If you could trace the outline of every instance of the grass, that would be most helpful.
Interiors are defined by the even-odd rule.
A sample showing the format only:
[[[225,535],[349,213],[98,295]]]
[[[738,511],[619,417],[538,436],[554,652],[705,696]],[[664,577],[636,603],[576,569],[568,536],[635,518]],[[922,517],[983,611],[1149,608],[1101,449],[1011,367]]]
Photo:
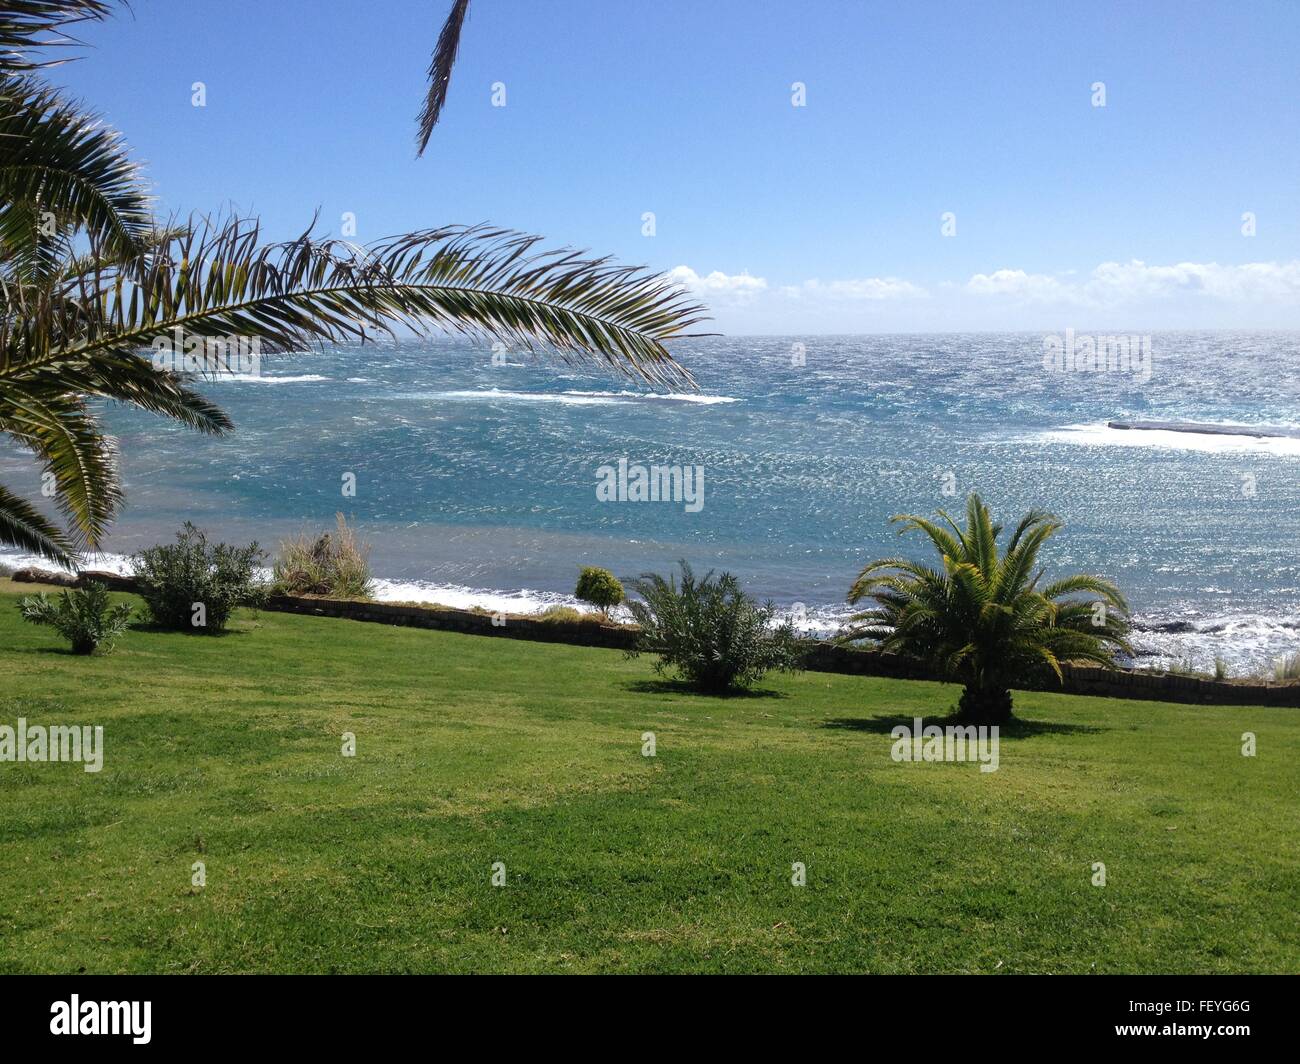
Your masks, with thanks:
[[[707,698],[654,679],[648,663],[617,652],[279,614],[241,615],[221,638],[132,629],[111,657],[77,658],[60,651],[53,633],[22,623],[13,604],[22,586],[0,581],[0,722],[103,724],[106,748],[103,772],[88,775],[76,764],[0,764],[0,972],[749,972],[1293,972],[1300,968],[1300,716],[1294,710],[1179,706],[1029,693],[1016,698],[1026,723],[1002,740],[1000,771],[982,775],[973,764],[900,764],[889,758],[894,719],[945,713],[958,692],[937,684],[818,674],[772,677],[751,697]],[[1242,732],[1257,734],[1257,757],[1240,755]],[[794,861],[807,865],[807,887],[790,885]],[[641,756],[643,732],[656,733],[657,757]],[[356,757],[341,756],[342,733],[356,733]],[[505,862],[507,886],[490,885],[493,862]],[[193,862],[206,863],[206,887],[191,886]],[[1107,886],[1090,885],[1096,861],[1106,863]]]

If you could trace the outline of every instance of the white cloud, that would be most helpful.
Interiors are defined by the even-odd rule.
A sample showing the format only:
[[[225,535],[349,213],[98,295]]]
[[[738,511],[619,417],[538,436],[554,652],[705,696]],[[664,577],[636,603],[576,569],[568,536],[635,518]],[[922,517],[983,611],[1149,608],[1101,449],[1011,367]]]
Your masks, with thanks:
[[[1009,269],[971,276],[964,289],[975,296],[995,296],[1035,302],[1063,303],[1097,310],[1163,302],[1174,299],[1203,297],[1233,303],[1300,303],[1300,261],[1282,263],[1266,262],[1231,265],[1186,262],[1167,266],[1149,265],[1137,259],[1127,263],[1109,262],[1100,264],[1082,281]]]
[[[709,308],[719,332],[768,334],[893,331],[904,332],[1057,328],[1063,320],[1130,328],[1295,328],[1300,325],[1300,261],[1229,264],[1185,262],[1160,266],[1132,260],[1105,262],[1086,272],[1035,273],[1010,267],[974,274],[964,281],[939,281],[930,285],[891,276],[826,280],[814,278],[791,284],[777,284],[752,274],[699,273],[684,264],[670,271],[669,278],[685,287]]]
[[[891,277],[871,277],[823,282],[817,279],[810,279],[797,286],[786,286],[780,290],[782,294],[796,299],[815,298],[826,298],[839,301],[882,301],[902,299],[923,298],[928,294],[924,288],[907,281]]]
[[[686,265],[678,265],[666,274],[669,280],[686,288],[696,295],[710,298],[731,297],[743,300],[767,289],[767,279],[753,276],[746,272],[730,275],[717,270],[702,276]]]
[[[1030,274],[1025,271],[1003,268],[988,274],[974,274],[966,284],[966,290],[975,295],[1004,296],[1020,299],[1059,299],[1068,293],[1066,287],[1054,277],[1038,274]]]
[[[824,300],[854,302],[890,300],[925,297],[928,293],[918,285],[892,276],[826,281],[811,278],[797,285],[782,286],[774,293],[783,298],[801,300]],[[747,273],[727,274],[717,270],[703,275],[686,265],[678,265],[666,273],[669,280],[686,288],[696,295],[707,298],[732,297],[747,299],[768,290],[768,280]]]

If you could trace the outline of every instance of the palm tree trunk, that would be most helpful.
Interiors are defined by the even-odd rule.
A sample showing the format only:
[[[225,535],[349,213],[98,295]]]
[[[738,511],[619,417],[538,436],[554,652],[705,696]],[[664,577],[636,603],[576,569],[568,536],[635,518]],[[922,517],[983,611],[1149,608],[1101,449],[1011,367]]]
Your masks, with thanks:
[[[998,686],[987,686],[970,684],[965,687],[958,705],[958,716],[961,721],[975,724],[1000,725],[1008,723],[1012,716],[1012,695],[1008,689]]]

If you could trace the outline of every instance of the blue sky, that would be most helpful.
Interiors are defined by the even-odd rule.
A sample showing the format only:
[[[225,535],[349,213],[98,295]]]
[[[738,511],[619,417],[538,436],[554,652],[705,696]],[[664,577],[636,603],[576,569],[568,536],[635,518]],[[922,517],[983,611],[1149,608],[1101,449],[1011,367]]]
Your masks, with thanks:
[[[846,0],[473,0],[446,111],[423,159],[414,157],[414,128],[430,53],[449,0],[133,0],[133,11],[79,33],[92,48],[53,77],[105,113],[147,164],[163,209],[257,211],[274,237],[296,235],[319,207],[322,231],[339,232],[344,211],[356,214],[358,241],[442,223],[489,221],[668,271],[699,291],[727,333],[779,333],[1043,328],[1300,327],[1300,3],[1275,3],[874,3]],[[205,82],[207,106],[191,106],[193,82]],[[806,107],[791,106],[794,82],[806,85]],[[1106,107],[1093,106],[1093,83],[1104,82]],[[644,213],[655,213],[655,236],[642,235]],[[492,106],[496,82],[505,85],[506,107]],[[944,212],[955,215],[955,236],[942,235]],[[1242,235],[1244,213],[1255,215],[1255,236]]]

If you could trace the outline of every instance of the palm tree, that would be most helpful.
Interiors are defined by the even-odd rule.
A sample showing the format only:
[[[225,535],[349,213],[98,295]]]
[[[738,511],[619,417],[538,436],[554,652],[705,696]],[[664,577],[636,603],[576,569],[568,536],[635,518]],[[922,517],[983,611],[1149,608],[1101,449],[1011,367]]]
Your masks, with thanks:
[[[96,548],[122,500],[115,451],[88,402],[91,396],[121,401],[170,417],[202,433],[225,434],[234,428],[224,413],[192,388],[190,377],[159,367],[144,352],[156,339],[181,335],[187,344],[243,338],[269,353],[405,330],[450,330],[503,340],[515,347],[606,366],[658,385],[689,386],[692,379],[663,346],[702,319],[703,310],[661,276],[566,249],[542,251],[537,237],[485,226],[444,226],[387,238],[365,246],[315,236],[310,228],[294,241],[264,244],[256,219],[226,218],[160,226],[140,173],[116,132],[42,81],[33,49],[70,43],[67,26],[109,14],[112,0],[0,0],[0,429],[38,456],[69,526],[66,531],[22,498],[0,485],[0,541],[70,566],[80,550]]]
[[[1001,557],[996,543],[1003,526],[993,524],[988,509],[976,493],[967,499],[965,529],[959,527],[946,512],[940,511],[941,524],[916,515],[897,515],[890,520],[924,533],[942,558],[941,569],[900,557],[882,559],[865,566],[850,590],[849,603],[871,599],[877,605],[854,616],[847,638],[876,640],[881,649],[925,661],[965,687],[958,706],[959,717],[974,723],[1001,723],[1010,720],[1012,707],[1011,685],[1049,670],[1062,680],[1061,663],[1075,661],[1111,665],[1115,650],[1127,651],[1128,606],[1117,588],[1107,580],[1089,575],[1070,576],[1038,588],[1044,570],[1036,569],[1039,551],[1047,540],[1065,527],[1055,516],[1033,509],[1017,525]]]

